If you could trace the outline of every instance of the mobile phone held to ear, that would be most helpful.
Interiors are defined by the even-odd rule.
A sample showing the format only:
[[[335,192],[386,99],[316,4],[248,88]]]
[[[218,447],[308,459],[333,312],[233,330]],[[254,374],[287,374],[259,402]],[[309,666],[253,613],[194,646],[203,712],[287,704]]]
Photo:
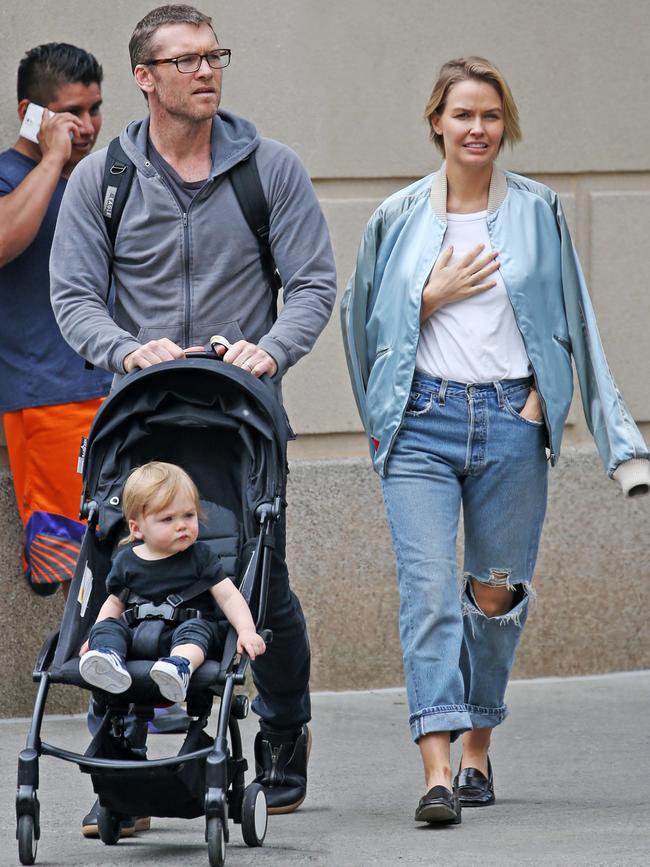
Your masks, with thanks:
[[[43,114],[46,109],[39,105],[34,103],[29,103],[27,107],[19,133],[20,136],[30,140],[35,143],[38,143],[38,133],[41,125]],[[49,116],[53,116],[54,112],[49,111]]]

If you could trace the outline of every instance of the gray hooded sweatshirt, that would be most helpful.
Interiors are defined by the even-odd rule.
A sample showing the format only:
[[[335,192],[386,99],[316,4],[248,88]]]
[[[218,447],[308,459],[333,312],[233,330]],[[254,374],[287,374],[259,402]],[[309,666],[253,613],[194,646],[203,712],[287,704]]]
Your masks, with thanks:
[[[253,123],[221,110],[213,122],[211,174],[185,213],[147,157],[148,119],[129,124],[120,137],[121,146],[137,168],[119,227],[113,252],[104,223],[101,189],[106,148],[88,156],[72,172],[61,206],[50,258],[52,308],[64,338],[84,359],[122,375],[124,357],[151,339],[166,337],[183,347],[200,344],[209,347],[209,337],[218,333],[233,342],[244,337],[269,353],[278,364],[277,380],[311,348],[330,317],[336,294],[335,268],[327,227],[309,177],[296,154],[283,144],[259,137]],[[261,266],[258,245],[242,213],[226,172],[254,151],[270,214],[270,245],[283,282],[283,306],[274,324],[272,295]],[[112,316],[106,304],[111,277],[115,291]]]

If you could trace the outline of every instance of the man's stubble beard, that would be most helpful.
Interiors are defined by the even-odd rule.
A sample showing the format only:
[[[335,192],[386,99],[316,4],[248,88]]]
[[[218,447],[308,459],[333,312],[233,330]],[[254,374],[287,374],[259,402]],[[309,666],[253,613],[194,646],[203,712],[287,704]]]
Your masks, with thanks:
[[[163,112],[172,118],[181,120],[186,122],[201,123],[213,118],[216,114],[219,107],[221,95],[220,90],[216,93],[216,104],[214,107],[206,106],[196,106],[192,111],[191,101],[193,97],[188,97],[187,101],[175,94],[168,95],[163,89],[158,95],[158,100],[160,108]]]

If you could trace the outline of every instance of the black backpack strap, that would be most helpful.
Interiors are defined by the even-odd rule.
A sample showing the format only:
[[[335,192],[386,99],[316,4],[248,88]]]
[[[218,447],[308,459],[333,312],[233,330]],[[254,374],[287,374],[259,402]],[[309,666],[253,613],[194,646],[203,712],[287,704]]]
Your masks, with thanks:
[[[108,235],[112,246],[114,247],[118,228],[135,172],[135,166],[123,151],[118,138],[114,138],[109,145],[104,168],[102,187],[102,210]]]
[[[270,227],[270,217],[268,204],[262,186],[256,162],[255,151],[245,159],[234,166],[228,173],[240,207],[248,225],[258,242],[261,263],[263,271],[271,289],[273,298],[273,320],[277,319],[277,297],[282,284],[282,280],[274,260],[269,241]]]
[[[119,225],[135,172],[135,167],[133,163],[124,152],[117,136],[109,144],[105,162],[102,183],[102,211],[109,239],[113,250]],[[94,365],[87,360],[84,365],[85,369],[93,371]],[[107,303],[110,292],[110,280],[105,300]]]

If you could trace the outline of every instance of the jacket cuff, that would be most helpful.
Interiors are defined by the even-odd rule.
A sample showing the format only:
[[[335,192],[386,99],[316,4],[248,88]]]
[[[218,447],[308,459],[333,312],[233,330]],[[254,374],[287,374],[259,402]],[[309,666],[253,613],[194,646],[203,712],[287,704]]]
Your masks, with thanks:
[[[129,338],[120,343],[118,348],[114,351],[112,369],[113,372],[123,376],[125,374],[124,363],[126,356],[140,348],[142,344],[134,338],[129,337]]]
[[[277,371],[272,380],[280,380],[284,375],[290,365],[289,355],[281,344],[275,339],[266,335],[259,340],[257,345],[271,356],[277,364]]]
[[[643,458],[635,458],[626,461],[620,464],[613,473],[613,477],[621,486],[624,495],[628,497],[638,496],[650,493],[650,461]]]

